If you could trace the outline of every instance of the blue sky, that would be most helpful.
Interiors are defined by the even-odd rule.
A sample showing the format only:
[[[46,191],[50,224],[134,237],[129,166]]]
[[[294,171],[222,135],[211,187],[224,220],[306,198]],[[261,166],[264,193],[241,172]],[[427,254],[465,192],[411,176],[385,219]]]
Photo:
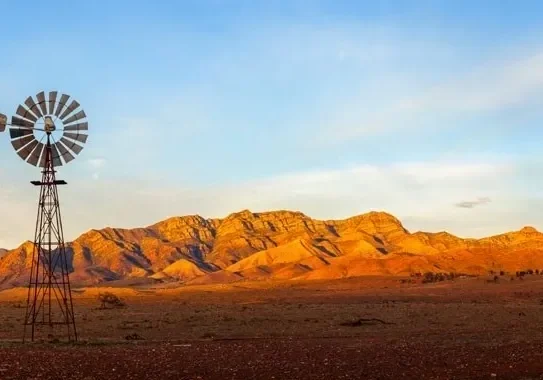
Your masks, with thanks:
[[[465,236],[480,236],[519,228],[528,223],[543,229],[540,172],[543,110],[543,5],[535,1],[377,1],[173,1],[17,2],[0,0],[3,17],[0,44],[4,58],[0,62],[0,112],[10,115],[27,96],[54,89],[72,94],[82,103],[88,115],[91,129],[88,144],[77,160],[59,170],[70,185],[61,191],[68,240],[87,230],[107,226],[130,227],[147,225],[170,216],[196,213],[208,217],[221,217],[238,210],[297,209],[317,218],[340,218],[376,209],[390,212],[401,218],[409,230],[446,230]],[[27,182],[38,175],[36,169],[24,163],[13,153],[7,134],[0,138],[0,208],[8,222],[0,230],[0,246],[11,247],[32,236],[37,194]],[[473,208],[456,207],[463,202],[473,202]]]

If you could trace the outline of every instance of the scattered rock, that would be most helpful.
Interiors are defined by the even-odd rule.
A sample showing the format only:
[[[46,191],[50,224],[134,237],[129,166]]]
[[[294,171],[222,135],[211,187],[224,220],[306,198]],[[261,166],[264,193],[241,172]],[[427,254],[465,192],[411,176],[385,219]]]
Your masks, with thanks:
[[[125,336],[125,340],[144,340],[144,338],[138,334],[136,333],[135,333]]]
[[[361,318],[359,320],[353,321],[344,322],[339,325],[344,326],[354,327],[365,326],[377,325],[381,324],[386,325],[391,325],[395,323],[393,323],[387,322],[380,319],[374,318],[369,319]]]

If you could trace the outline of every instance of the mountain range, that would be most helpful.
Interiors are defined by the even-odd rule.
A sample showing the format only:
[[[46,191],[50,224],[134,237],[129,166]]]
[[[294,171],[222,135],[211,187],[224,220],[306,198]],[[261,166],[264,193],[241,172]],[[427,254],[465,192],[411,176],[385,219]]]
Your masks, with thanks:
[[[491,270],[512,272],[529,269],[543,269],[543,234],[529,226],[518,231],[481,239],[464,239],[447,233],[409,232],[396,217],[384,212],[372,212],[342,220],[315,220],[300,212],[280,211],[256,213],[245,210],[230,215],[223,219],[208,219],[198,216],[174,217],[144,228],[127,229],[109,228],[88,231],[67,245],[67,250],[72,283],[81,286],[123,281],[174,282],[189,284],[222,283],[245,280],[291,280],[332,279],[368,275],[406,275],[419,272],[452,272],[472,274],[484,274]],[[4,288],[27,284],[34,245],[28,241],[12,251],[0,250],[0,286]]]

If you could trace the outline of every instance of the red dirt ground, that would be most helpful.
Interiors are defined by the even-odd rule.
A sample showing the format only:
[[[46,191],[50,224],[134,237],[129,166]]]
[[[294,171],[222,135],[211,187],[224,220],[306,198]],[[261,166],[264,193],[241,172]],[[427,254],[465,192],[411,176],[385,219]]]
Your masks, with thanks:
[[[358,338],[328,339],[276,339],[229,341],[188,342],[173,344],[134,344],[107,346],[74,347],[20,346],[0,349],[0,378],[7,380],[30,379],[54,380],[61,379],[150,379],[379,379],[543,379],[543,342],[526,344],[493,345],[429,344],[423,340],[412,342],[380,342],[376,340],[362,340]]]
[[[76,293],[75,302],[81,342],[75,345],[38,343],[25,345],[13,342],[21,337],[23,291],[0,292],[0,380],[128,379],[446,379],[543,379],[543,276],[512,281],[503,278],[498,284],[488,282],[483,278],[433,284],[400,285],[397,279],[355,279],[325,283],[243,284],[214,287],[189,287],[177,289],[107,289],[119,294],[129,306],[118,310],[100,310],[96,296],[100,290],[90,288]],[[128,341],[124,338],[134,333],[145,340]],[[362,318],[369,320],[352,326],[348,324]]]

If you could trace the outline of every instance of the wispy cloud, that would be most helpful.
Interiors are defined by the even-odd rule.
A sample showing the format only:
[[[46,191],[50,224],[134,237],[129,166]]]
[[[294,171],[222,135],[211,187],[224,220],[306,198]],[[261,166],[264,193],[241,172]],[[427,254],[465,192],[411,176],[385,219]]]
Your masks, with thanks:
[[[464,74],[411,96],[372,111],[367,111],[362,100],[351,99],[346,108],[339,110],[337,114],[328,116],[319,136],[321,142],[342,141],[371,134],[378,134],[407,129],[416,129],[422,125],[421,120],[426,114],[445,118],[467,112],[485,112],[537,101],[543,92],[543,50],[530,55],[515,59],[489,63],[480,66],[468,74]]]
[[[100,183],[99,187],[90,189],[84,188],[74,190],[91,204],[107,205],[108,215],[97,214],[83,208],[74,201],[73,207],[79,206],[77,217],[71,216],[88,228],[106,225],[129,227],[146,225],[172,215],[197,214],[210,217],[224,216],[234,211],[247,208],[257,211],[280,209],[300,210],[314,217],[323,218],[341,218],[372,210],[386,210],[402,218],[411,218],[410,228],[419,229],[418,220],[432,219],[437,221],[430,229],[448,229],[453,227],[455,233],[472,234],[472,230],[491,213],[501,212],[509,208],[506,202],[498,202],[492,207],[482,209],[468,221],[451,206],[450,199],[463,199],[474,193],[483,192],[495,199],[502,199],[512,196],[507,182],[522,181],[520,170],[512,165],[497,163],[422,163],[380,165],[364,165],[334,170],[316,170],[286,174],[257,180],[246,181],[210,187],[182,187],[152,182]],[[516,227],[514,218],[498,218],[489,220],[483,233]],[[440,225],[442,219],[447,220]]]
[[[509,106],[523,102],[543,89],[543,52],[539,52],[529,56],[504,62],[494,62],[478,68],[469,74],[431,89],[424,95],[407,100],[400,105],[400,109],[408,111],[473,111],[494,109]]]
[[[486,204],[491,202],[491,199],[487,197],[480,197],[475,200],[471,201],[465,201],[459,202],[455,204],[456,207],[461,208],[472,209],[478,206]]]
[[[172,158],[179,154],[179,149],[183,144],[187,144],[187,140],[195,135],[203,133],[211,124],[211,114],[209,110],[212,106],[195,91],[192,97],[184,92],[176,96],[169,96],[165,95],[147,99],[149,105],[144,102],[131,105],[128,112],[115,115],[110,122],[114,126],[109,130],[107,139],[103,143],[101,147],[110,165],[118,170],[133,174],[135,166],[139,176],[144,170],[148,174],[166,167],[172,168]],[[135,109],[142,110],[135,113],[131,111]]]
[[[300,210],[313,217],[325,219],[342,218],[373,210],[383,210],[393,213],[406,223],[409,230],[447,230],[458,235],[481,236],[519,228],[526,224],[543,225],[543,217],[536,211],[543,206],[543,198],[525,189],[540,188],[541,182],[520,164],[495,162],[413,162],[384,165],[362,165],[337,169],[301,171],[265,178],[206,187],[200,186],[180,186],[163,182],[129,179],[112,181],[109,177],[99,181],[74,181],[62,195],[63,218],[66,223],[66,239],[72,239],[88,229],[108,226],[121,227],[135,227],[148,225],[170,216],[192,214],[199,214],[206,217],[223,217],[232,212],[247,208],[256,211],[280,209]],[[34,215],[36,194],[30,188],[25,191],[10,191],[6,188],[0,191],[0,208],[8,215],[16,215],[10,221],[9,229],[0,230],[0,237],[11,247],[32,236],[32,225],[28,224],[28,215]],[[459,207],[470,207],[474,209],[468,220]],[[456,207],[450,203],[450,199],[468,199]],[[484,193],[486,197],[469,200],[473,193]],[[476,207],[484,203],[489,207]],[[515,188],[514,183],[523,184]]]
[[[87,163],[91,170],[93,179],[98,180],[100,176],[101,171],[105,166],[107,162],[108,161],[104,158],[100,157],[96,158],[92,158],[87,160]]]
[[[99,169],[103,167],[106,163],[106,159],[104,158],[91,158],[93,159],[88,159],[87,162],[91,168],[95,169]]]

